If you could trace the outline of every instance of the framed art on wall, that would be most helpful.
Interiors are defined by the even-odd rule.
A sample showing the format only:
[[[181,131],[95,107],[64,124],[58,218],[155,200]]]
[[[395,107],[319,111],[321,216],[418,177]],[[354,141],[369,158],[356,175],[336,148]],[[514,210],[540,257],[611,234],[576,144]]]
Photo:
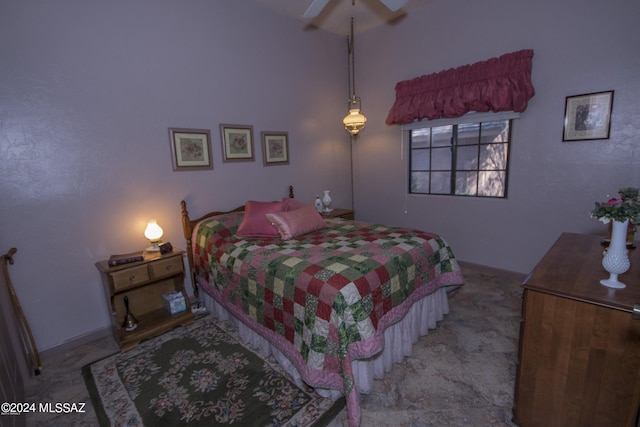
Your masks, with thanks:
[[[185,170],[196,170],[213,169],[211,153],[210,130],[200,129],[169,128],[171,146],[173,169],[174,171]]]
[[[289,164],[288,136],[288,132],[262,132],[263,151],[264,166],[275,165]]]
[[[614,91],[600,92],[566,97],[565,110],[563,141],[588,140],[609,139],[610,135],[611,118],[612,106]]]
[[[237,125],[221,124],[220,127],[221,131],[223,158],[223,162],[236,161],[254,161],[253,138],[253,127],[249,125]]]

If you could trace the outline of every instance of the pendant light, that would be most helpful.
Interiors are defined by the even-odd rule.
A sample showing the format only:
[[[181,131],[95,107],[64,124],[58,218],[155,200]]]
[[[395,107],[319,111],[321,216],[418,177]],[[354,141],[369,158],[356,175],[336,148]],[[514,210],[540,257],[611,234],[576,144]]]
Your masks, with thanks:
[[[343,120],[343,123],[346,131],[353,137],[357,137],[362,129],[364,129],[366,122],[366,118],[361,111],[361,101],[355,92],[354,52],[354,19],[351,18],[350,34],[347,38],[348,56],[348,76],[349,90],[348,113]]]

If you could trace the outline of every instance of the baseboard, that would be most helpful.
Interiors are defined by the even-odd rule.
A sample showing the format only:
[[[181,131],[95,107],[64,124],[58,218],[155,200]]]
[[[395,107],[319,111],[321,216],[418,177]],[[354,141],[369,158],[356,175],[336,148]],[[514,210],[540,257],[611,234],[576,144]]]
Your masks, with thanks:
[[[522,282],[527,276],[527,274],[505,270],[489,266],[458,260],[458,264],[463,268],[467,268],[484,274],[488,274],[502,277],[515,280]]]
[[[68,340],[49,348],[40,351],[41,359],[60,354],[77,347],[108,336],[112,335],[112,330],[111,325],[107,327],[98,329],[93,331]]]

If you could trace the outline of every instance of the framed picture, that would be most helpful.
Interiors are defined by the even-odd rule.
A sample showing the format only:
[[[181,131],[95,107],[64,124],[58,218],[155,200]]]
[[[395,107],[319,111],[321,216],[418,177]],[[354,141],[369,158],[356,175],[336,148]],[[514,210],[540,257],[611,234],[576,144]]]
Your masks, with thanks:
[[[275,165],[289,164],[288,137],[288,132],[262,132],[263,151],[264,166]]]
[[[253,127],[248,125],[238,125],[220,124],[222,141],[223,161],[225,162],[236,161],[254,161],[253,136]]]
[[[610,135],[611,116],[614,91],[600,92],[566,97],[564,125],[563,141],[588,140],[609,139]]]
[[[174,171],[185,170],[196,170],[213,169],[211,151],[210,134],[210,130],[197,129],[169,128],[173,168]]]

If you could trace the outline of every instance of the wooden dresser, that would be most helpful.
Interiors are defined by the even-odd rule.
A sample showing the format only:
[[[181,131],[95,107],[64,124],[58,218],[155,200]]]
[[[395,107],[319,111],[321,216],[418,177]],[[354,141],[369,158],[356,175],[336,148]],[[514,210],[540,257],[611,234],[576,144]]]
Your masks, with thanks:
[[[600,280],[609,276],[601,264],[604,249],[599,236],[563,233],[523,284],[524,292],[513,415],[513,421],[522,427],[637,426],[640,406],[640,321],[632,318],[634,304],[640,303],[640,248],[630,250],[631,268],[618,278],[627,285],[625,289],[611,289],[600,284]]]

